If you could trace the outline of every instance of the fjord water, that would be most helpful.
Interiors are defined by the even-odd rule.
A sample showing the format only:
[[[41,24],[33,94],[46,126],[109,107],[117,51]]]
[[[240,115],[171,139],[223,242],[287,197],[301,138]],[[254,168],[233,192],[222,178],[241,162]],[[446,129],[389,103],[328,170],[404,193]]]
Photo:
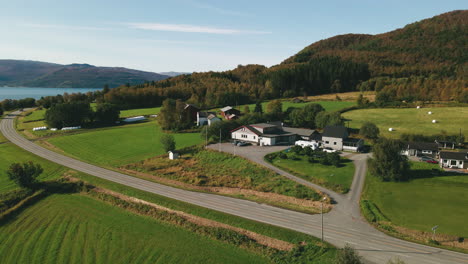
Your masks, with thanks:
[[[95,91],[103,89],[101,88],[39,88],[33,87],[35,88],[29,87],[0,87],[0,101],[7,99],[15,99],[32,98],[39,99],[43,96],[54,96],[59,94],[70,93],[85,93],[89,91]]]

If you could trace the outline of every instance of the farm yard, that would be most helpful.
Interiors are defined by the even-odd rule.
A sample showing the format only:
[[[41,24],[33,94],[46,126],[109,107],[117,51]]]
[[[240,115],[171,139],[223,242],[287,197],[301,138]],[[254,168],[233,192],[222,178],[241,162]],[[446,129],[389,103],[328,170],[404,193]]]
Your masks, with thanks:
[[[382,182],[369,174],[366,178],[366,182],[362,198],[362,200],[367,200],[377,207],[383,216],[381,216],[382,220],[388,219],[393,224],[407,228],[421,231],[430,232],[433,226],[439,225],[438,233],[446,234],[461,237],[468,237],[468,225],[466,225],[466,219],[468,219],[468,194],[467,190],[468,186],[468,177],[455,173],[444,172],[439,169],[437,164],[431,164],[419,162],[411,162],[411,172],[413,179],[407,182]]]
[[[386,137],[397,138],[404,133],[429,135],[438,134],[444,131],[449,134],[456,134],[460,133],[460,128],[467,137],[468,121],[468,107],[433,107],[431,108],[405,108],[363,109],[355,110],[343,113],[343,117],[349,121],[349,127],[355,129],[359,129],[364,122],[368,121],[374,123],[379,127],[381,135]],[[393,128],[395,131],[390,132],[388,128]],[[432,123],[432,120],[436,120],[438,123]],[[432,111],[432,115],[427,113]]]

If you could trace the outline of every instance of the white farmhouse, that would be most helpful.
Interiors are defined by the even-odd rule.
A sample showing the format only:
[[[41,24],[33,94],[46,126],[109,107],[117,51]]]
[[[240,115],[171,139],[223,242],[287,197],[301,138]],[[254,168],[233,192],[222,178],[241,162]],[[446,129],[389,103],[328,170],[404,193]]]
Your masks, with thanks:
[[[251,143],[256,145],[265,146],[279,145],[282,144],[286,145],[290,145],[294,143],[297,136],[296,134],[284,131],[280,123],[262,123],[250,125],[245,125],[235,129],[231,131],[231,139],[238,140]]]

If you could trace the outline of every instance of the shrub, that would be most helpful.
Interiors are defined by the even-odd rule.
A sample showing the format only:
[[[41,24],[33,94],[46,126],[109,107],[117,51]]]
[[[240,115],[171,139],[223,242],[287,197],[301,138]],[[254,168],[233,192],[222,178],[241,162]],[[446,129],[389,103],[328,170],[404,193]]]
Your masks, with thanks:
[[[160,141],[162,145],[165,152],[171,151],[175,150],[176,146],[176,144],[175,140],[173,136],[168,134],[163,134],[160,139]]]
[[[320,161],[320,164],[325,165],[330,165],[330,161],[329,160],[328,155],[324,155]]]
[[[363,263],[361,258],[357,253],[354,248],[353,248],[348,245],[347,244],[344,248],[338,251],[335,259],[335,263],[338,264],[359,264]]]
[[[359,134],[369,139],[377,139],[379,136],[379,132],[380,134],[379,128],[373,123],[369,122],[365,122],[361,127],[359,131]]]
[[[463,243],[464,241],[464,237],[458,237],[458,239],[457,239],[459,243]]]
[[[313,156],[309,156],[311,157],[308,157],[308,162],[310,163],[314,163],[315,162],[315,158]]]
[[[298,160],[302,160],[296,155],[292,155],[291,158],[291,160],[297,161]]]
[[[311,156],[313,152],[311,147],[304,147],[304,148],[303,150],[305,155],[310,156]]]
[[[298,154],[302,151],[302,147],[297,145],[296,145],[292,147],[291,150],[293,152],[297,154]]]
[[[281,152],[278,154],[279,158],[283,159],[287,159],[288,158],[286,154],[283,152]]]
[[[326,155],[329,163],[337,167],[339,167],[341,160],[341,159],[338,153],[334,152],[335,153],[330,153]]]

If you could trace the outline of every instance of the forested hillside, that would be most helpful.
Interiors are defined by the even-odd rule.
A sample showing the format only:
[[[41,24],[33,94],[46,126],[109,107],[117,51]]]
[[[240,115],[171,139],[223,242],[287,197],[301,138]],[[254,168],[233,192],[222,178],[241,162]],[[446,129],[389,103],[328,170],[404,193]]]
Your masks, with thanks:
[[[386,102],[448,100],[468,101],[467,81],[468,71],[468,41],[468,11],[455,11],[411,24],[401,29],[378,35],[343,35],[320,41],[311,45],[278,65],[268,68],[261,65],[239,66],[235,69],[224,72],[210,72],[179,76],[153,83],[148,82],[131,87],[122,86],[105,94],[105,101],[117,104],[123,107],[143,107],[160,105],[165,98],[179,99],[205,107],[243,104],[268,99],[351,91],[358,90],[374,90],[378,92],[379,105],[384,105]]]

